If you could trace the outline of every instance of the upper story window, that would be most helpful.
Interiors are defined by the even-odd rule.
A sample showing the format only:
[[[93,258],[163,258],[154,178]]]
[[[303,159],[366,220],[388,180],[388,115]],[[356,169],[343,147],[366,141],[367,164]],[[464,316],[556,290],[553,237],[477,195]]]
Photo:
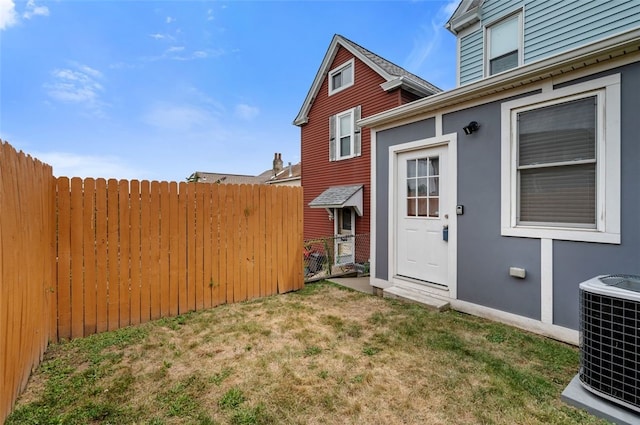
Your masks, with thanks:
[[[360,118],[362,107],[358,106],[354,108],[332,116],[330,118],[330,144],[329,148],[330,156],[330,161],[334,161],[350,158],[361,155],[361,145],[360,128],[355,124]]]
[[[522,14],[518,13],[500,21],[487,27],[486,32],[487,59],[486,70],[486,75],[493,75],[516,67],[522,64]]]
[[[619,74],[503,103],[502,109],[502,235],[611,243],[620,243],[620,132],[619,128],[620,100]]]
[[[354,60],[352,59],[347,62],[334,69],[329,72],[329,95],[331,95],[347,88],[354,84]]]

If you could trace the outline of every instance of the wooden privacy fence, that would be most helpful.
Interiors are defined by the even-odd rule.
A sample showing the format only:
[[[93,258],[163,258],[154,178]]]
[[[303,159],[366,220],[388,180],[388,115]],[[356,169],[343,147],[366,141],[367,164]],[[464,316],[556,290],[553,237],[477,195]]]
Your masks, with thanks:
[[[57,243],[57,327],[50,329],[54,338],[74,338],[227,303],[241,301],[299,289],[303,286],[302,249],[302,188],[174,182],[123,181],[61,177],[57,179],[58,234]]]
[[[48,343],[51,318],[52,290],[55,274],[55,253],[54,249],[55,227],[55,182],[51,167],[28,156],[0,140],[0,423],[4,422],[16,398],[26,385],[31,371],[40,361]]]
[[[262,185],[245,186],[176,182],[126,181],[53,177],[51,167],[16,150],[0,139],[0,425],[4,421],[20,392],[24,389],[31,371],[40,361],[49,341],[79,337],[160,318],[299,289],[303,286],[302,189]]]

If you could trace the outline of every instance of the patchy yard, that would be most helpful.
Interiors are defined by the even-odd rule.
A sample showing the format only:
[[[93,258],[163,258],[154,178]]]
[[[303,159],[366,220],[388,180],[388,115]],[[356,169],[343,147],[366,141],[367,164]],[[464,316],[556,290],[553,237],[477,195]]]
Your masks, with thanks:
[[[456,424],[595,424],[604,423],[560,402],[560,394],[578,369],[578,349],[481,319],[454,312],[435,313],[416,306],[370,296],[323,283],[309,285],[302,291],[158,321],[51,346],[7,424]]]

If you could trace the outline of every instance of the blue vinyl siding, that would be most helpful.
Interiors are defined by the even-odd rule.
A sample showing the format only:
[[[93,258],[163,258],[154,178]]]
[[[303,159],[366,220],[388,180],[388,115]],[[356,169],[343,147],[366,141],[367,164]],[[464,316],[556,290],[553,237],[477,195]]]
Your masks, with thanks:
[[[488,0],[483,3],[481,14],[481,28],[460,38],[460,86],[483,78],[484,74],[483,54],[484,50],[483,28],[516,11],[523,10],[524,28],[524,64],[531,63],[614,35],[630,29],[640,27],[640,0],[594,0],[568,1],[546,0]]]
[[[461,38],[460,45],[460,85],[482,78],[483,74],[483,41],[482,30],[479,30],[465,37]]]
[[[636,0],[624,0],[606,1],[602,0],[573,2],[558,2],[554,0],[537,0],[526,2],[525,15],[525,63],[531,62],[605,38],[640,25],[640,3]]]
[[[507,15],[522,8],[524,2],[521,0],[488,0],[483,4],[481,17],[483,25],[489,25]]]

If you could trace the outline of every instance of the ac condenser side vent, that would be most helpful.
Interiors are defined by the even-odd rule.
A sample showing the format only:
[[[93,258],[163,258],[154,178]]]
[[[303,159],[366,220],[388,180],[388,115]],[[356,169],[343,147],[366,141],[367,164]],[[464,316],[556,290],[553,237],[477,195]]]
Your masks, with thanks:
[[[640,412],[640,276],[622,275],[608,275],[594,278],[580,284],[580,368],[579,377],[582,384],[589,391],[623,406]]]

